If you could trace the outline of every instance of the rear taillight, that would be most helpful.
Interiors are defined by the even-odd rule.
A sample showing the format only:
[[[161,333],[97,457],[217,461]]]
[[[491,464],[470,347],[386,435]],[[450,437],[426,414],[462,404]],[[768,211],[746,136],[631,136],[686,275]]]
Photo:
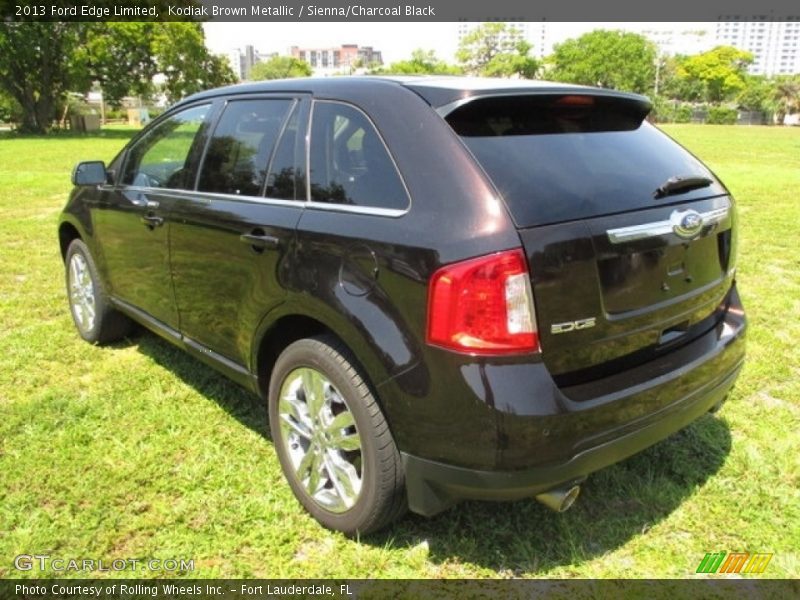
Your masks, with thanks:
[[[525,256],[521,250],[512,250],[444,266],[431,277],[429,292],[427,343],[463,352],[478,354],[506,354],[539,351],[539,341],[534,312],[532,294]]]

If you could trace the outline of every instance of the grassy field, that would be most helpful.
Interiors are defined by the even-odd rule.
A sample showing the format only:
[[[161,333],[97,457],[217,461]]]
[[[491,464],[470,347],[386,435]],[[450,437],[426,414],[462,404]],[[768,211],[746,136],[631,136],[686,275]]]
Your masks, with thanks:
[[[186,575],[193,577],[688,577],[707,551],[775,552],[766,574],[775,577],[800,576],[800,455],[798,443],[800,416],[800,129],[677,125],[666,130],[706,161],[727,183],[739,202],[741,221],[739,257],[740,290],[750,318],[748,362],[726,407],[638,456],[590,477],[574,509],[557,515],[532,501],[507,504],[467,503],[430,520],[411,515],[389,530],[356,542],[322,529],[300,509],[283,480],[266,428],[263,403],[153,335],[143,334],[110,348],[93,347],[78,339],[68,312],[56,234],[57,214],[65,202],[71,166],[79,159],[110,159],[132,133],[115,130],[90,137],[0,138],[0,577],[33,577],[40,573],[14,571],[12,558],[21,553],[112,560],[118,558],[194,559],[195,571],[138,573],[142,576]]]

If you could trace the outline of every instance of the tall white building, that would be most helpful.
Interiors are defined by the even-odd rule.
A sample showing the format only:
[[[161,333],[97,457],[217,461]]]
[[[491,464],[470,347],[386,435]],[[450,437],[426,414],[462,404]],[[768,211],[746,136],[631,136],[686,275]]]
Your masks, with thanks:
[[[343,44],[335,47],[315,48],[292,46],[289,52],[292,57],[307,62],[311,67],[315,76],[347,75],[362,72],[371,67],[383,65],[382,52],[371,46],[360,46],[356,44]]]
[[[509,31],[516,32],[523,39],[529,42],[533,45],[533,50],[532,54],[538,58],[542,58],[551,51],[551,44],[548,40],[546,22],[539,22],[510,21],[512,22],[503,22]],[[459,45],[465,36],[466,36],[478,27],[487,23],[473,22],[459,22],[457,32]]]
[[[238,49],[232,49],[224,54],[238,80],[243,80],[243,64],[241,50],[237,48]]]
[[[696,29],[677,28],[673,29],[644,29],[640,33],[656,44],[659,54],[671,56],[678,55],[691,55],[705,52],[713,48],[717,43],[713,32],[702,28]]]
[[[262,53],[257,50],[251,45],[246,45],[242,48],[238,48],[232,49],[224,55],[230,64],[232,69],[239,80],[248,80],[252,67],[259,62],[265,61],[277,55],[277,53]]]
[[[717,45],[728,45],[751,52],[754,56],[754,60],[749,69],[750,74],[773,76],[800,73],[800,20],[791,17],[784,21],[774,20],[764,15],[744,16],[732,15],[726,17],[716,24],[715,37]]]
[[[459,44],[463,38],[480,26],[484,26],[490,22],[460,22],[458,25],[458,39]],[[503,22],[507,29],[514,30],[527,40],[529,22],[521,21],[514,21],[512,22]]]
[[[533,55],[538,58],[541,59],[548,55],[552,52],[553,41],[550,34],[547,23],[542,21],[537,22],[529,22],[526,40],[533,44]]]

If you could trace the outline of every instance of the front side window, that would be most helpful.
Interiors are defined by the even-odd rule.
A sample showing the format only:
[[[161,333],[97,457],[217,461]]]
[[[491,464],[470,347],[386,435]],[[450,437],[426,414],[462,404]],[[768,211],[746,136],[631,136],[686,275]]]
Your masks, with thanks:
[[[409,201],[405,188],[386,148],[374,127],[362,112],[348,105],[332,102],[315,102],[312,124],[310,162],[311,200],[317,202],[402,210],[408,207]]]
[[[198,135],[210,110],[210,105],[202,105],[185,110],[162,121],[145,134],[129,151],[123,178],[123,184],[144,187],[176,189],[191,189],[193,185],[193,176],[191,162]]]
[[[201,170],[198,191],[236,195],[261,196],[271,153],[293,101],[289,99],[257,99],[232,101],[228,103],[212,135]]]

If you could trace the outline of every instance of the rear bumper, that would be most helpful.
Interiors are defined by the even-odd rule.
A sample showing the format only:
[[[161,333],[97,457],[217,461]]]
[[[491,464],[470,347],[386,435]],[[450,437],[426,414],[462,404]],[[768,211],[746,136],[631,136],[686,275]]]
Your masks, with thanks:
[[[714,330],[680,350],[669,361],[681,365],[669,371],[660,366],[657,377],[651,364],[614,377],[626,377],[630,387],[610,392],[600,383],[596,398],[574,401],[560,397],[561,414],[502,414],[500,420],[507,443],[497,451],[521,467],[492,470],[465,467],[420,457],[403,452],[409,508],[416,513],[431,517],[463,499],[512,500],[530,497],[553,488],[582,480],[591,473],[622,460],[641,451],[685,427],[723,401],[733,385],[743,364],[746,323],[737,295],[728,315]],[[652,411],[637,411],[637,417],[630,419],[630,408],[652,406]],[[599,418],[608,426],[586,431],[586,423],[599,424]],[[618,420],[612,427],[613,416]],[[654,377],[643,380],[648,374]]]
[[[738,368],[710,392],[688,399],[671,408],[654,423],[605,443],[581,452],[565,462],[511,472],[486,471],[463,468],[402,454],[406,475],[406,482],[410,509],[416,513],[431,517],[461,500],[470,499],[501,500],[515,500],[536,495],[560,485],[580,481],[593,472],[620,461],[643,450],[693,422],[723,400],[734,383],[739,372]]]

